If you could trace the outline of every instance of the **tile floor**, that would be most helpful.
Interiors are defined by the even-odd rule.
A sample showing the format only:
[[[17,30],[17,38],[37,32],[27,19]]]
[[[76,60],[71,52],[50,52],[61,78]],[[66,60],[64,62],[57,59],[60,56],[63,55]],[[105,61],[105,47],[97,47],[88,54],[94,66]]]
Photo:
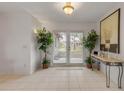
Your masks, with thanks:
[[[31,75],[27,76],[0,76],[0,90],[23,90],[27,91],[28,90],[33,91],[31,90],[38,91],[72,91],[93,91],[97,90],[95,91],[101,90],[99,91],[120,90],[124,90],[122,89],[118,89],[116,83],[115,85],[112,81],[111,83],[111,87],[110,88],[106,88],[105,75],[98,71],[92,71],[84,67],[51,67],[51,68],[43,70],[40,70]]]
[[[81,58],[70,58],[70,63],[83,63],[83,59]],[[66,58],[59,58],[56,60],[54,59],[53,63],[66,63]]]

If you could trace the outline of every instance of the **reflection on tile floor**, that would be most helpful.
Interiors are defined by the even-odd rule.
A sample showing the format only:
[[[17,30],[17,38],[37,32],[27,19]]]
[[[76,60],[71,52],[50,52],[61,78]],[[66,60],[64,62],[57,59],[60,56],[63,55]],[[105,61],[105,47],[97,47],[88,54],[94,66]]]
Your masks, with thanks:
[[[122,89],[118,89],[116,83],[115,85],[112,81],[111,83],[111,87],[110,88],[106,88],[106,86],[105,75],[98,71],[92,71],[84,67],[51,67],[51,68],[43,70],[40,70],[33,74],[28,76],[17,76],[13,77],[11,76],[7,76],[6,80],[4,77],[6,76],[0,76],[0,90],[28,90],[41,91],[39,90],[47,91],[51,91],[55,90],[60,91],[94,91],[100,90],[104,91],[115,90],[124,90]]]
[[[83,59],[81,58],[70,58],[70,63],[83,63]],[[53,64],[54,63],[66,63],[66,58],[59,58],[55,60],[54,58]]]

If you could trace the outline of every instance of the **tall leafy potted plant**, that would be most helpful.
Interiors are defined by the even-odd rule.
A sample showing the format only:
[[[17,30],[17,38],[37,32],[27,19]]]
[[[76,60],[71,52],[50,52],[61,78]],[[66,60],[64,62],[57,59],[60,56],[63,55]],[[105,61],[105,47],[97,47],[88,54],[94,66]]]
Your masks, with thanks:
[[[93,50],[94,49],[99,36],[97,35],[96,31],[92,29],[91,32],[88,33],[88,36],[83,38],[83,43],[84,47],[88,49],[89,53],[89,56],[85,59],[87,60],[85,60],[88,68],[92,68],[92,63],[91,54]]]
[[[42,64],[43,64],[43,69],[48,68],[50,61],[47,57],[48,50],[47,52],[47,50],[53,42],[53,37],[52,33],[46,30],[45,27],[41,29],[37,29],[37,33],[38,33],[37,37],[37,41],[39,45],[39,50],[42,50],[44,52],[45,56],[44,56]]]

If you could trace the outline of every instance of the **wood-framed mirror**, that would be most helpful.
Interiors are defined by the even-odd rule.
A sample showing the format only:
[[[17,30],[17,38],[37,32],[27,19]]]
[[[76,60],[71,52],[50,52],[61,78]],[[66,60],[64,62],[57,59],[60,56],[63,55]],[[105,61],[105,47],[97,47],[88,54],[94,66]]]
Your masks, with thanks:
[[[114,12],[102,20],[100,22],[100,50],[103,51],[108,51],[114,53],[120,53],[120,8]]]

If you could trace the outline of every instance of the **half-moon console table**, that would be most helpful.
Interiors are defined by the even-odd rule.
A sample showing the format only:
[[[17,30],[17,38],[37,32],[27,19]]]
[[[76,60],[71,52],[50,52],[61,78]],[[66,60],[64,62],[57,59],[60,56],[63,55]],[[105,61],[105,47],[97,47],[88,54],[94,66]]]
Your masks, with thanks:
[[[117,59],[113,58],[103,57],[96,55],[91,55],[93,60],[96,60],[105,64],[106,66],[106,87],[108,87],[109,89],[110,85],[110,67],[113,66],[117,66],[119,71],[118,78],[118,88],[122,88],[121,84],[123,73],[123,65],[124,61]]]

